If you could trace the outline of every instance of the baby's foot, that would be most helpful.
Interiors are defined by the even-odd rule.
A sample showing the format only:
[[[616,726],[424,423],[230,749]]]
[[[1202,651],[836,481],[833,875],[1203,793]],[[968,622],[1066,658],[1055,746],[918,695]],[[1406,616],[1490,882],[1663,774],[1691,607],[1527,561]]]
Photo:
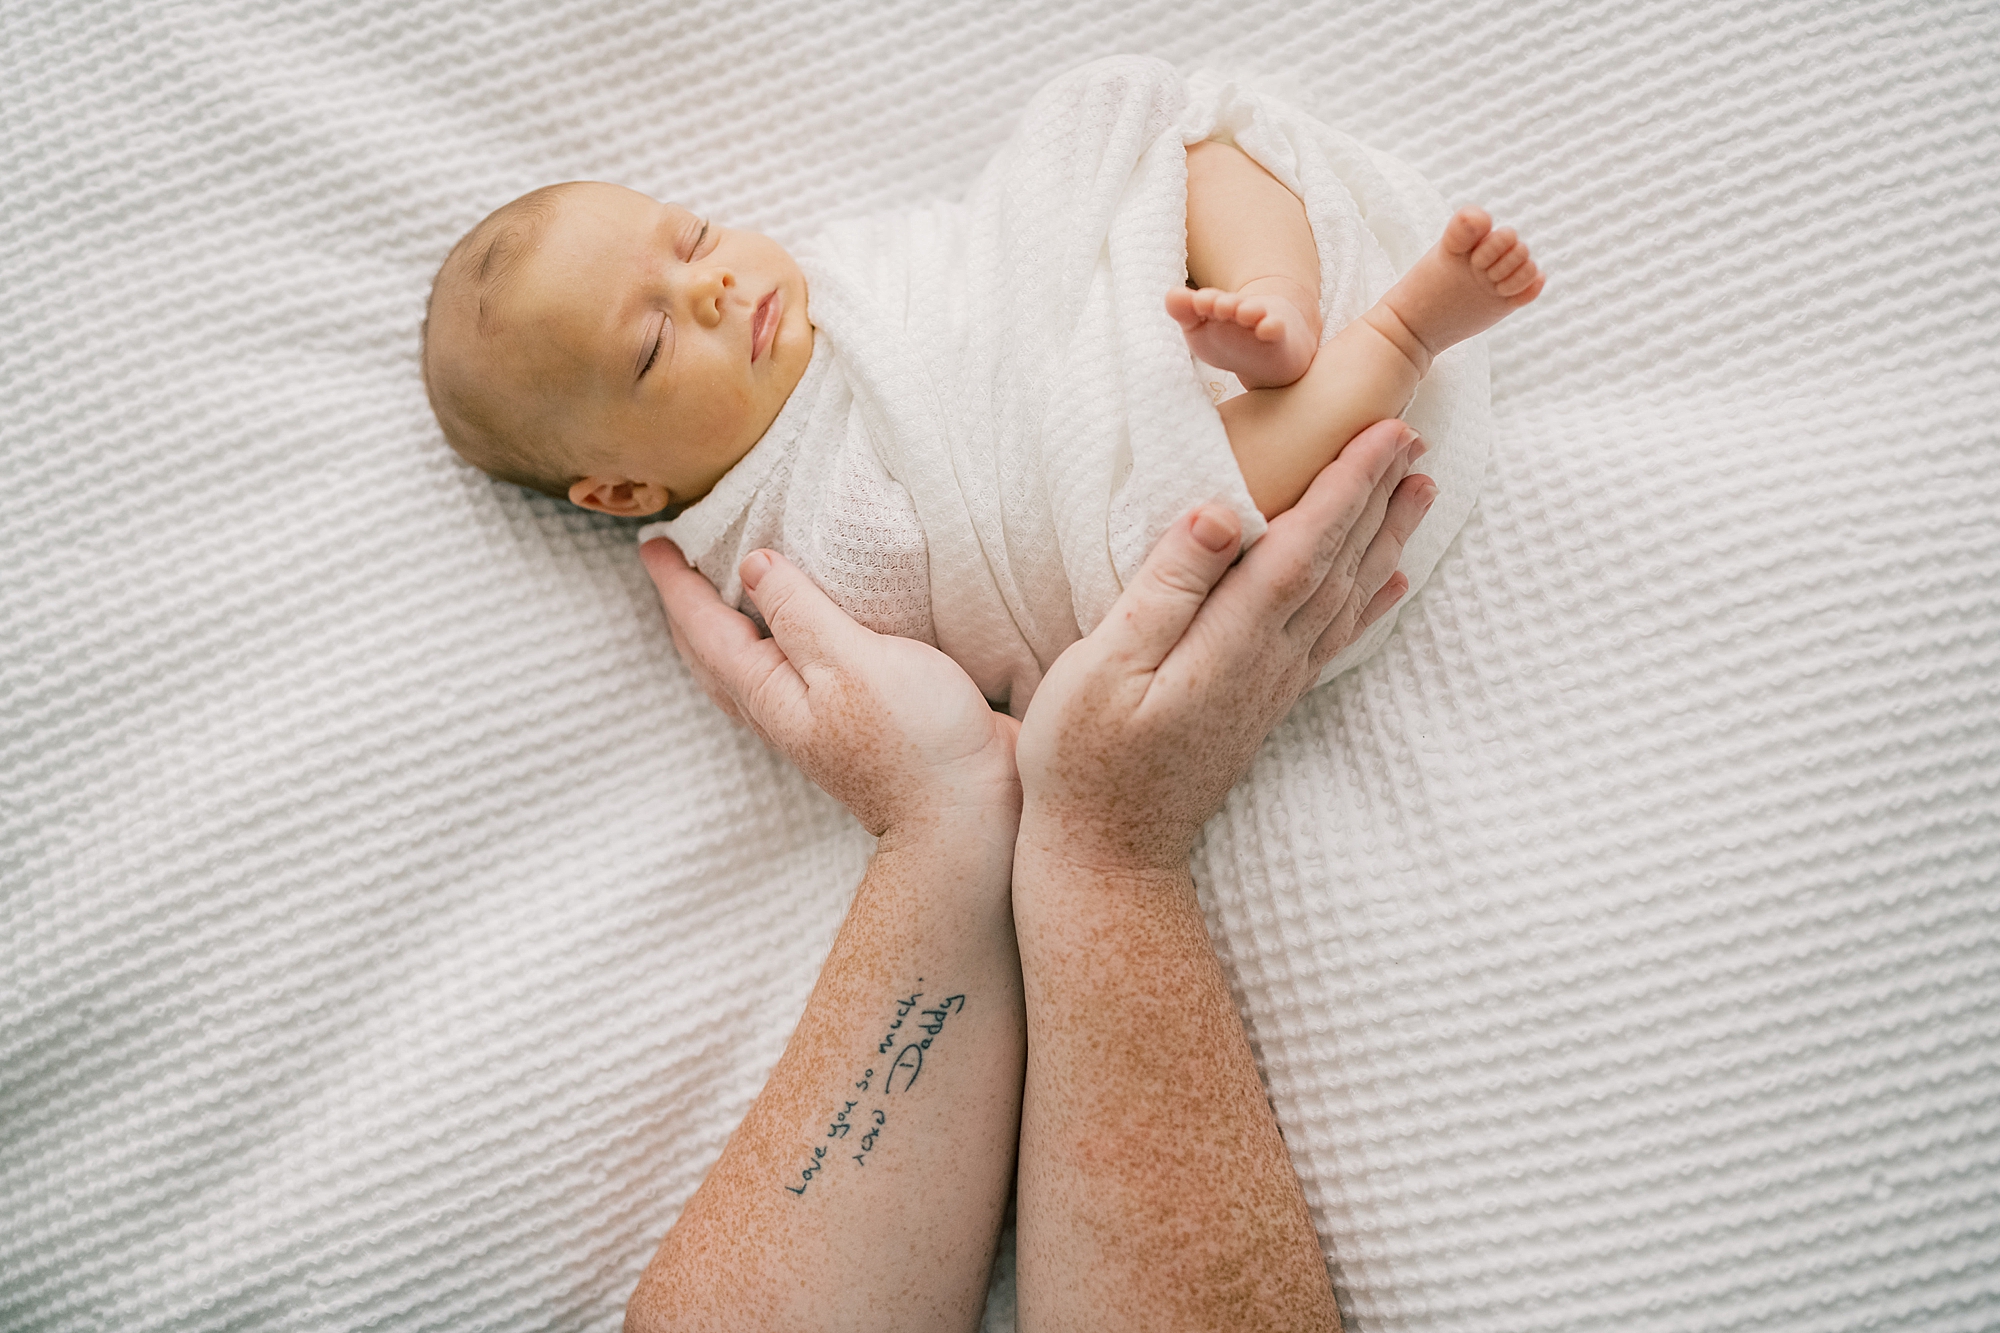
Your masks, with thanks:
[[[1297,381],[1311,364],[1318,346],[1321,323],[1316,305],[1301,306],[1311,295],[1286,279],[1257,279],[1234,292],[1214,288],[1169,290],[1165,308],[1180,326],[1191,350],[1202,362],[1234,373],[1247,388],[1277,387]]]
[[[1546,280],[1530,256],[1528,246],[1509,228],[1494,229],[1490,217],[1481,209],[1470,207],[1459,210],[1450,220],[1439,243],[1404,274],[1378,304],[1364,316],[1407,353],[1420,372],[1427,372],[1432,358],[1450,346],[1487,329],[1508,314],[1538,297]],[[1386,308],[1391,319],[1378,318]]]

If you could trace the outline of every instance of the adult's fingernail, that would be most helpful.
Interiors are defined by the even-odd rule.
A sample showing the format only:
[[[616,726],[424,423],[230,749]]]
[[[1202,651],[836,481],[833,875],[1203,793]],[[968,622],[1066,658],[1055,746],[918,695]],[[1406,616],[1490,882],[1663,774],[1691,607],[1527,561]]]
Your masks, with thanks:
[[[1410,451],[1410,457],[1413,461],[1425,455],[1429,450],[1429,445],[1425,440],[1413,433]]]
[[[1405,424],[1400,429],[1396,447],[1406,447],[1417,439],[1417,432]]]
[[[753,591],[773,565],[769,552],[761,550],[752,552],[742,563],[739,572],[743,584],[746,590]]]
[[[1211,506],[1198,511],[1192,526],[1193,536],[1206,548],[1217,553],[1225,549],[1237,538],[1239,530],[1234,514],[1227,509]]]
[[[1421,496],[1421,502],[1426,510],[1433,504],[1437,497],[1439,489],[1434,481],[1427,480],[1423,486],[1423,492]]]

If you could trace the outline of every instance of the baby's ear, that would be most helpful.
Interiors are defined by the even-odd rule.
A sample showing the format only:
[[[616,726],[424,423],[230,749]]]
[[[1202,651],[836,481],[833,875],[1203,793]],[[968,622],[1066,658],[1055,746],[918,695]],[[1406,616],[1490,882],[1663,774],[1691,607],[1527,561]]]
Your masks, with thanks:
[[[640,517],[662,512],[673,500],[667,488],[654,483],[640,483],[614,477],[592,476],[577,480],[569,490],[569,499],[578,506],[619,517]]]

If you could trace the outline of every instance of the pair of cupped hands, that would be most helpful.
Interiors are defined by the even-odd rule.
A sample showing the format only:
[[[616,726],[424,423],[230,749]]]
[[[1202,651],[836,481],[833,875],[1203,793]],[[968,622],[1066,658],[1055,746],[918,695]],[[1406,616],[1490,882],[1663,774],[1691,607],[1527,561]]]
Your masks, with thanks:
[[[1333,656],[1394,605],[1409,585],[1396,568],[1405,542],[1436,496],[1435,482],[1409,470],[1426,445],[1401,422],[1389,419],[1359,434],[1239,562],[1240,522],[1221,504],[1202,505],[1169,528],[1103,621],[1054,662],[1021,720],[993,711],[961,667],[930,645],[866,631],[781,555],[756,551],[741,566],[743,585],[770,632],[765,638],[662,538],[640,548],[664,604],[677,649],[714,702],[781,752],[885,842],[923,840],[967,826],[1029,828],[1069,862],[1140,873],[1183,868],[1195,839],[1268,733]]]

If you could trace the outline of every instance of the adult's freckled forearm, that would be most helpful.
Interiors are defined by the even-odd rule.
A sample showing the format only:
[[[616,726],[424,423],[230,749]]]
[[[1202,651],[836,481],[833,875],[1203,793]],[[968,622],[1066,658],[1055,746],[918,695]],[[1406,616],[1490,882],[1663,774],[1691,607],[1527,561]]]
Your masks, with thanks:
[[[1021,1182],[1019,1271],[1023,1305],[1063,1311],[1080,1299],[1094,1309],[1147,1309],[1144,1326],[1097,1320],[1097,1328],[1339,1327],[1311,1223],[1187,872],[1095,870],[1059,855],[1026,849],[1015,866],[1015,906],[1032,1056],[1025,1093]],[[1121,1220],[1116,1248],[1100,1246],[1106,1216]],[[1227,1293],[1208,1277],[1189,1282],[1189,1273],[1232,1274]],[[1091,1255],[1086,1271],[1076,1273],[1073,1255]]]
[[[752,1327],[760,1311],[785,1328],[817,1328],[852,1299],[890,1311],[874,1328],[975,1327],[1011,1181],[1024,1042],[1009,889],[1012,837],[980,836],[978,820],[918,829],[891,831],[873,857],[798,1025],[766,1087],[657,1256],[634,1306],[643,1312],[675,1299],[722,1327]],[[947,1260],[927,1266],[916,1282],[925,1299],[897,1308],[891,1296],[912,1290],[901,1260],[947,1234],[957,1238]],[[850,1250],[864,1262],[835,1261]]]

